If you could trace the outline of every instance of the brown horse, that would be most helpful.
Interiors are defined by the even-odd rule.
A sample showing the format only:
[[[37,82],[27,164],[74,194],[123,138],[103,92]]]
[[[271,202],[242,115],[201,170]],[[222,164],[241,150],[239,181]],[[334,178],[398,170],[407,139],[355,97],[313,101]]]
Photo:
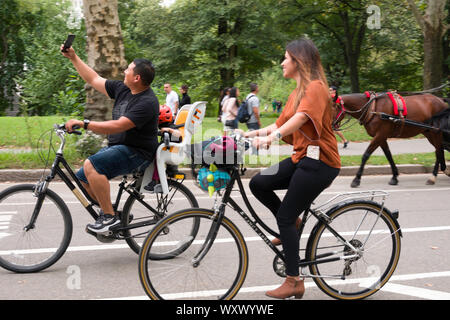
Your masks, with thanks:
[[[366,92],[367,93],[348,94],[340,96],[340,103],[334,104],[336,113],[333,126],[338,127],[346,113],[359,120],[360,124],[364,126],[368,134],[373,138],[362,157],[362,161],[359,169],[351,185],[353,187],[359,187],[364,167],[371,154],[380,146],[390,164],[393,175],[389,183],[392,185],[397,185],[399,172],[393,160],[387,141],[388,138],[410,138],[422,133],[435,148],[436,160],[432,177],[428,179],[427,184],[434,184],[436,179],[439,167],[450,177],[450,168],[446,170],[446,166],[442,141],[442,132],[421,127],[405,124],[400,121],[396,122],[381,119],[380,115],[381,113],[393,115],[393,103],[386,93],[377,94]],[[410,120],[417,122],[424,123],[437,113],[449,107],[447,103],[442,99],[430,94],[424,94],[422,95],[413,95],[403,97],[407,107],[407,116],[404,118]]]

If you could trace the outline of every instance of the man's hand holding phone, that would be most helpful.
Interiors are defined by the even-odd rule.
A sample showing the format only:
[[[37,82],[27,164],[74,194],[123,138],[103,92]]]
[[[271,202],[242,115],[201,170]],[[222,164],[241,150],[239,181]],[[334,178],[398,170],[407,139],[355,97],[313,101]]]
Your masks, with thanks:
[[[73,48],[72,49],[72,44],[75,37],[75,35],[69,35],[65,42],[61,46],[60,48],[62,55],[70,59],[74,58],[75,56],[75,52]]]

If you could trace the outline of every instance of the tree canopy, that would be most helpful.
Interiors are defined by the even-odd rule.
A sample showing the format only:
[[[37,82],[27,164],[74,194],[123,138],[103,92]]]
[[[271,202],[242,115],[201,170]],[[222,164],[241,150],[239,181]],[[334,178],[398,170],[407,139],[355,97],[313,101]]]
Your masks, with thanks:
[[[238,86],[243,94],[247,94],[250,81],[260,84],[262,102],[270,103],[274,97],[284,102],[293,87],[292,82],[283,79],[279,64],[287,42],[301,36],[310,37],[318,47],[329,82],[340,87],[340,93],[358,92],[366,90],[383,91],[390,89],[405,90],[419,90],[424,87],[427,64],[437,64],[441,73],[434,76],[434,83],[445,83],[449,76],[449,5],[447,1],[438,18],[441,37],[438,41],[440,60],[426,61],[427,40],[418,16],[426,17],[432,10],[431,1],[419,0],[387,1],[383,0],[178,0],[170,6],[163,6],[159,0],[118,0],[118,10],[126,61],[141,57],[151,59],[156,67],[156,78],[152,86],[162,103],[166,97],[162,89],[164,82],[170,82],[176,90],[183,84],[189,84],[192,100],[208,100],[208,115],[216,115],[220,88]],[[71,2],[62,0],[1,0],[0,18],[0,113],[11,107],[13,92],[20,92],[23,109],[32,114],[82,114],[85,98],[84,84],[69,63],[57,51],[69,32],[77,35],[75,46],[79,55],[85,60],[86,29],[83,21],[78,27],[68,24]]]

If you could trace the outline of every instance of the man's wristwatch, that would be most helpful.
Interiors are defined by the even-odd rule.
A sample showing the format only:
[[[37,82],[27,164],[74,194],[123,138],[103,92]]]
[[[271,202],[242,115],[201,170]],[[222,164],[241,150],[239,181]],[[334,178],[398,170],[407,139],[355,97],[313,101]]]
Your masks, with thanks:
[[[87,128],[90,122],[90,120],[86,119],[83,120],[84,126],[84,130],[85,130],[89,129]]]

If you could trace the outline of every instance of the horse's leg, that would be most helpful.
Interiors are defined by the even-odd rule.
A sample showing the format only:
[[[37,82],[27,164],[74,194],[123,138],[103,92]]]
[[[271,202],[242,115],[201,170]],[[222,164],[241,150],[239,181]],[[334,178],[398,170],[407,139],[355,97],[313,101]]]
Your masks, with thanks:
[[[365,164],[372,154],[380,144],[380,141],[383,139],[380,137],[375,137],[370,143],[363,155],[360,167],[356,175],[351,184],[352,189],[353,188],[358,187],[360,184],[361,178],[364,168]]]
[[[445,154],[443,146],[442,145],[440,151],[441,159],[440,163],[441,165],[441,169],[446,175],[450,177],[450,167],[447,167],[446,165]]]
[[[434,185],[436,182],[437,176],[439,169],[439,164],[444,172],[446,166],[445,162],[444,151],[443,152],[441,137],[439,140],[439,136],[434,133],[427,132],[423,132],[424,135],[431,144],[435,147],[435,151],[436,159],[432,174],[432,175],[426,182],[427,185]]]
[[[388,145],[387,140],[383,140],[380,145],[391,167],[392,173],[393,175],[390,181],[389,182],[390,185],[396,185],[398,184],[398,180],[397,178],[399,174],[398,169],[396,166],[391,153]]]

